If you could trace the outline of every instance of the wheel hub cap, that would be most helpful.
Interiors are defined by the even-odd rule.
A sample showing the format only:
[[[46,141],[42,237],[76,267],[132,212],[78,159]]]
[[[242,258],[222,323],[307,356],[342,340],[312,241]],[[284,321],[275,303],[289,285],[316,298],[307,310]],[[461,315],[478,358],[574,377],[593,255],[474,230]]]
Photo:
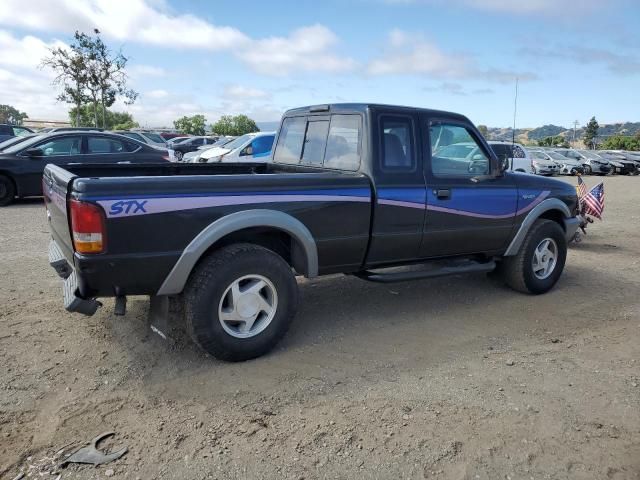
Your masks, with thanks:
[[[238,278],[227,287],[220,301],[218,311],[218,319],[224,331],[235,338],[249,338],[261,333],[272,321],[276,313],[278,299],[275,287],[271,281],[262,275],[252,274]]]
[[[534,251],[532,262],[533,273],[538,279],[543,280],[549,277],[553,272],[557,263],[558,249],[556,242],[550,238],[545,238],[539,243]]]

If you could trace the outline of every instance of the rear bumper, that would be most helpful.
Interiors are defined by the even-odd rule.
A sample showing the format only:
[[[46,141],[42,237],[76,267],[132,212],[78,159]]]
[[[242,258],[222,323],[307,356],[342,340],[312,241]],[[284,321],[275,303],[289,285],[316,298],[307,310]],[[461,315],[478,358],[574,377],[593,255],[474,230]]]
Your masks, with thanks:
[[[73,266],[68,263],[57,243],[52,239],[49,245],[49,262],[56,272],[63,280],[63,298],[65,309],[70,312],[75,312],[90,316],[94,314],[102,304],[93,298],[85,299],[80,297],[78,293],[78,279],[77,274]]]

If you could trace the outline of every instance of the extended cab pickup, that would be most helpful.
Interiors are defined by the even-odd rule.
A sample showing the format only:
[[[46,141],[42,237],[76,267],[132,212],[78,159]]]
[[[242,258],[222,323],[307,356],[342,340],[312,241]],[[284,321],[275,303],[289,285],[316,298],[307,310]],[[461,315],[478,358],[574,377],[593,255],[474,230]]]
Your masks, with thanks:
[[[296,274],[311,277],[335,273],[353,274],[371,281],[391,282],[461,273],[497,271],[513,289],[538,295],[551,289],[563,272],[568,242],[578,228],[576,189],[567,183],[526,174],[508,173],[473,125],[462,115],[425,109],[367,104],[340,104],[300,108],[285,112],[269,164],[80,165],[66,168],[48,165],[44,174],[44,194],[51,231],[50,263],[64,280],[64,299],[67,310],[92,315],[99,306],[98,297],[116,297],[115,312],[124,315],[127,295],[150,295],[154,320],[162,319],[170,296],[182,302],[187,329],[197,344],[218,358],[235,361],[256,357],[270,350],[285,333],[295,313],[297,301]]]

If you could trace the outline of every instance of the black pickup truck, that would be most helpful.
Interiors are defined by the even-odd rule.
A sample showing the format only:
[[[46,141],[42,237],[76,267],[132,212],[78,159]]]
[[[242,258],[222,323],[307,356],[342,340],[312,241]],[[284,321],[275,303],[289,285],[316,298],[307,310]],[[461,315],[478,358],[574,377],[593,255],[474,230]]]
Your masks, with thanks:
[[[578,228],[576,189],[567,183],[526,174],[508,173],[470,121],[462,115],[425,109],[367,104],[332,104],[293,109],[284,114],[270,164],[81,165],[72,167],[46,166],[43,188],[51,231],[50,263],[64,280],[64,299],[67,310],[92,315],[100,305],[96,297],[116,297],[115,314],[125,314],[127,295],[150,295],[153,321],[164,318],[170,296],[183,302],[187,329],[197,344],[218,358],[235,361],[256,357],[270,350],[284,335],[294,315],[298,296],[295,275],[310,277],[336,273],[352,274],[370,281],[393,282],[471,272],[498,272],[513,289],[538,295],[552,288],[563,271],[568,241]]]

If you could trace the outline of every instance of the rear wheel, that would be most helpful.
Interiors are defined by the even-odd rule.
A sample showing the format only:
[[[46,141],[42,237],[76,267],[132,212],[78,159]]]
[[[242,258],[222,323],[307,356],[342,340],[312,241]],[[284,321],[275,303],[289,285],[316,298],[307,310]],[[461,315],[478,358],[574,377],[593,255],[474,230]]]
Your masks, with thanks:
[[[540,219],[534,223],[517,255],[505,258],[502,265],[503,278],[508,285],[515,290],[525,293],[539,294],[546,293],[555,285],[562,273],[566,259],[567,249],[567,243],[563,229],[555,221]]]
[[[182,161],[183,157],[183,153],[181,151],[177,150],[175,152],[175,157],[177,161]]]
[[[0,206],[6,206],[12,203],[15,197],[16,192],[15,187],[12,180],[6,176],[0,175]]]
[[[265,248],[251,244],[235,244],[221,249],[202,261],[190,277],[184,293],[185,315],[188,329],[194,341],[203,349],[217,358],[228,361],[243,361],[260,356],[272,349],[286,333],[296,310],[298,295],[297,284],[291,268],[279,255]]]

